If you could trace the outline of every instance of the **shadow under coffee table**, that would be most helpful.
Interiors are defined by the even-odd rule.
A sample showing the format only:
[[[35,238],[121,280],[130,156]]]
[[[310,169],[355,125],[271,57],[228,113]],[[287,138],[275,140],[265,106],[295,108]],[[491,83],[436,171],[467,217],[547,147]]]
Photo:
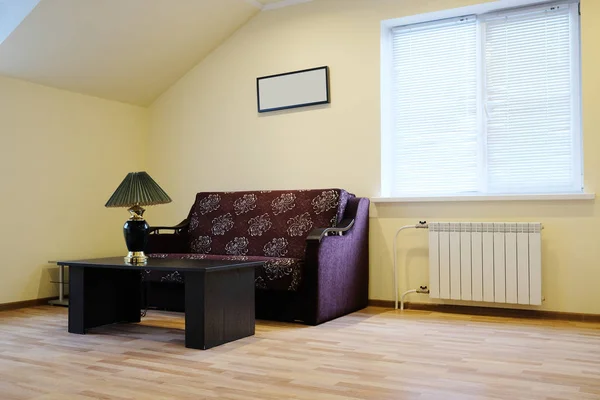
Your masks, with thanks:
[[[254,270],[264,262],[250,262],[206,260],[150,259],[146,265],[141,266],[126,264],[122,257],[69,261],[57,261],[58,265],[69,266],[69,284],[70,298],[68,322],[68,333],[85,334],[89,328],[115,323],[131,323],[140,322],[142,274],[145,270],[156,271],[178,272],[184,277],[185,293],[185,347],[197,349],[206,349],[255,334],[255,323]]]

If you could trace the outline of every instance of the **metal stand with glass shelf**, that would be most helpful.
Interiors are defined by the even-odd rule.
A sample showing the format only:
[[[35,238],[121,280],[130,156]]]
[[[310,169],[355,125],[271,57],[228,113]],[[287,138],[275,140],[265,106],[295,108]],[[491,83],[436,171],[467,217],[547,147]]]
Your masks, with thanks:
[[[49,303],[50,305],[63,306],[69,307],[69,301],[67,297],[66,299],[65,292],[65,285],[68,285],[68,283],[65,279],[65,265],[58,265],[58,280],[50,282],[58,284],[59,291],[59,295],[58,299],[50,300]],[[52,264],[57,264],[57,261],[48,261]]]

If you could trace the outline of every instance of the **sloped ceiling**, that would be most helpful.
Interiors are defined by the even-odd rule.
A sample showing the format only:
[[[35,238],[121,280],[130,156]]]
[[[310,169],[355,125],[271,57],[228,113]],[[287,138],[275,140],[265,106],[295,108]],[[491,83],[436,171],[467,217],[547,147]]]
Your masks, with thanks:
[[[260,11],[260,3],[244,0],[42,0],[0,45],[0,74],[72,91],[144,106],[148,105],[164,91],[255,14]]]
[[[247,1],[260,3],[261,8],[266,11],[279,8],[296,5],[297,4],[309,2],[314,0],[247,0]]]
[[[282,2],[282,0],[258,0],[261,4],[265,5],[269,4]]]
[[[0,0],[0,44],[6,39],[31,11],[36,7],[40,0]]]

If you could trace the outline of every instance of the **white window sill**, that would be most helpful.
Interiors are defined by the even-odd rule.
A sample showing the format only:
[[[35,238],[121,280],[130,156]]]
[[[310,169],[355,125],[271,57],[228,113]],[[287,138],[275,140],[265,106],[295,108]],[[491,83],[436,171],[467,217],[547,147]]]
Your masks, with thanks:
[[[370,199],[374,203],[399,203],[422,202],[466,202],[489,201],[535,201],[558,200],[595,200],[595,193],[563,193],[561,194],[526,194],[504,195],[465,195],[443,196],[409,197],[375,197]]]

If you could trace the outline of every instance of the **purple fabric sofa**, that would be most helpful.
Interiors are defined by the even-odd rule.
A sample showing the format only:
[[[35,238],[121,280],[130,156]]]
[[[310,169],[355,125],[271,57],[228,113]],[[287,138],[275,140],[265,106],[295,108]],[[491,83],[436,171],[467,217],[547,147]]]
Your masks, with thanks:
[[[264,261],[264,266],[256,269],[256,318],[300,322],[315,325],[366,307],[368,299],[368,217],[369,199],[356,197],[342,189],[224,192],[199,192],[187,218],[181,224],[171,227],[152,227],[147,251],[148,257],[161,258],[244,260]],[[152,272],[147,274],[147,306],[183,312],[183,276],[178,272],[168,273]]]

